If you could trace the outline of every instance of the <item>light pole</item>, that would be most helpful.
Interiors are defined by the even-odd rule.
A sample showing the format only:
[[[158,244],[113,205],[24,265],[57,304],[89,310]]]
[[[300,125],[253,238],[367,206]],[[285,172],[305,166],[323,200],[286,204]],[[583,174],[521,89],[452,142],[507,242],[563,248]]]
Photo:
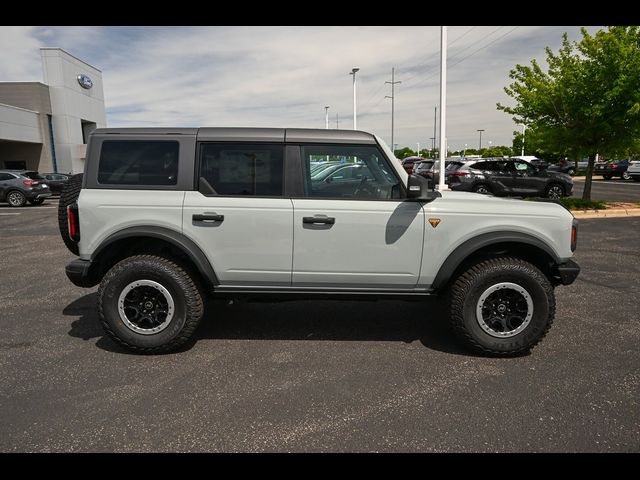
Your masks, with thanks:
[[[395,88],[395,84],[401,83],[401,81],[395,81],[395,68],[392,68],[392,81],[390,82],[386,81],[385,84],[391,84],[392,92],[391,96],[385,96],[385,98],[391,98],[392,105],[391,126],[391,140],[392,146],[394,143],[394,110],[395,94],[394,92]]]
[[[359,68],[352,68],[350,75],[353,75],[353,129],[355,130],[357,129],[357,125],[356,94],[356,74],[359,70]]]
[[[482,132],[486,130],[483,129],[477,129],[477,130],[479,133],[479,150],[481,150],[482,146]],[[479,151],[478,153],[480,153]]]
[[[445,159],[447,154],[446,135],[446,80],[447,58],[447,26],[441,26],[441,58],[440,81],[440,170],[438,190],[444,190],[448,189],[445,183]]]
[[[336,129],[339,129],[339,115],[337,111],[336,114]]]
[[[417,156],[420,156],[420,144],[421,143],[417,142]]]
[[[465,143],[464,145],[463,158],[466,158],[466,151],[468,144]]]
[[[329,106],[325,106],[325,119],[326,129],[329,129],[329,120],[328,109],[331,107]]]
[[[435,158],[435,135],[434,137],[430,137],[430,140],[432,140],[432,147],[431,156]]]
[[[526,125],[524,124],[522,124],[522,143],[521,156],[524,156],[525,154],[525,133]]]

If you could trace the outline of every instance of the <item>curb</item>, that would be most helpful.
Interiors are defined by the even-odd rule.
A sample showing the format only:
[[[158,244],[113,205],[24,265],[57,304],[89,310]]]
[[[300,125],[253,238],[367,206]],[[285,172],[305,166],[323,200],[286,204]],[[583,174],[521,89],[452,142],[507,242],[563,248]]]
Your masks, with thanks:
[[[614,209],[594,210],[571,210],[571,212],[575,218],[589,219],[590,218],[603,218],[626,217],[635,217],[640,216],[640,208],[633,208],[629,209],[621,208],[612,208]]]

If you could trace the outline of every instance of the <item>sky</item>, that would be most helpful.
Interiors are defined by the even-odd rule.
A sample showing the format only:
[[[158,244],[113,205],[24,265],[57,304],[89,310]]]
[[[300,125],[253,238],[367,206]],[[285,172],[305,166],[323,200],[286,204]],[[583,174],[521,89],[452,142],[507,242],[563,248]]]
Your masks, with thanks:
[[[395,69],[395,105],[394,143],[412,148],[430,146],[434,123],[434,107],[439,106],[440,64],[440,26],[319,27],[248,27],[0,27],[0,81],[43,81],[39,47],[59,47],[102,70],[108,126],[232,126],[325,128],[325,106],[329,106],[330,128],[353,129],[353,89],[351,69],[357,66],[357,128],[377,134],[391,145],[391,100],[384,97],[391,94],[391,69]],[[565,31],[573,41],[581,38],[580,27],[490,26],[449,26],[448,31],[447,108],[447,139],[450,150],[479,147],[479,129],[483,129],[482,145],[511,145],[514,130],[520,129],[506,113],[496,110],[496,103],[513,104],[502,88],[510,84],[509,71],[517,64],[528,64],[534,57],[545,67],[545,46],[557,51]],[[591,34],[600,27],[586,27]]]

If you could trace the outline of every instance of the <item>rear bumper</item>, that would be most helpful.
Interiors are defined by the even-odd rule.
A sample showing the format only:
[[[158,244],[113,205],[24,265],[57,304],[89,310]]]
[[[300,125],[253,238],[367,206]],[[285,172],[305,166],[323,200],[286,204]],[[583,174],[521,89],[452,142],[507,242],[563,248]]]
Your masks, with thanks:
[[[80,287],[87,288],[95,286],[98,282],[95,276],[92,262],[87,260],[77,259],[69,263],[65,268],[65,272],[70,281],[75,285]]]
[[[45,190],[47,191],[32,191],[27,193],[26,195],[28,199],[30,199],[34,200],[47,198],[51,196],[52,194],[50,190]]]
[[[580,267],[577,263],[572,260],[568,260],[567,262],[560,264],[556,267],[559,279],[562,285],[569,285],[573,283],[578,276],[580,272]]]

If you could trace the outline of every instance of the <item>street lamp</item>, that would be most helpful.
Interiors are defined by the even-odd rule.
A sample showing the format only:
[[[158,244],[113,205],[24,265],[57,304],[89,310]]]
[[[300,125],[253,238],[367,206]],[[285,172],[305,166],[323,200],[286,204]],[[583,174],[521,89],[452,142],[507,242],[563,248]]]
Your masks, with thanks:
[[[421,143],[417,142],[417,156],[420,156],[420,144]]]
[[[353,75],[353,129],[355,130],[357,129],[356,98],[356,74],[359,70],[359,68],[352,68],[350,75]]]
[[[325,119],[326,129],[329,129],[329,120],[328,109],[331,107],[329,106],[325,106]]]
[[[482,132],[486,130],[483,129],[477,129],[477,130],[479,133],[479,150],[481,150],[482,146]]]
[[[526,125],[524,124],[522,124],[522,143],[521,156],[524,156],[525,154],[525,133]]]
[[[464,145],[463,158],[466,158],[466,151],[468,144],[465,143]]]

